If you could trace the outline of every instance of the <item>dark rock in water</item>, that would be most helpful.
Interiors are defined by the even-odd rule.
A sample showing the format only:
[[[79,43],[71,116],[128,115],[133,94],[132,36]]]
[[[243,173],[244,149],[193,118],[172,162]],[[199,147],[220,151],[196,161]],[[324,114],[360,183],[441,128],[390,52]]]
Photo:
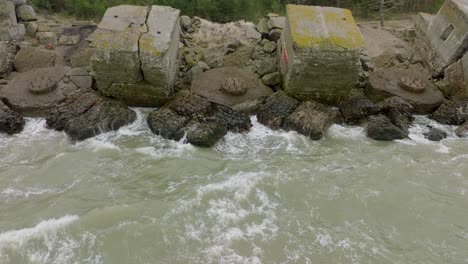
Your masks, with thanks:
[[[390,120],[393,124],[401,129],[406,133],[408,133],[409,128],[414,119],[413,115],[414,107],[410,103],[403,99],[395,96],[384,100],[377,105],[381,113],[385,114]]]
[[[259,122],[264,125],[269,127],[275,130],[282,128],[284,119],[290,115],[296,108],[300,103],[298,100],[288,96],[284,92],[280,91],[274,94],[267,99],[265,103],[261,107],[257,116]]]
[[[247,115],[240,112],[234,110],[228,107],[217,104],[215,112],[215,117],[219,123],[223,124],[229,131],[238,132],[245,132],[249,131],[252,126],[251,120]]]
[[[186,90],[184,90],[179,92],[175,95],[166,103],[165,107],[170,109],[181,116],[190,117],[197,115],[198,116],[205,116],[212,112],[212,104],[205,99]]]
[[[369,116],[374,115],[379,113],[379,109],[376,104],[371,101],[370,99],[365,96],[361,95],[357,95],[352,97],[347,101],[340,105],[340,110],[342,114],[345,123],[351,125],[359,125],[363,121]]]
[[[408,137],[408,133],[407,133],[400,128],[396,126],[384,115],[377,115],[369,117],[369,122],[367,126],[367,136],[375,140],[384,141],[391,141]]]
[[[435,128],[429,126],[430,129],[429,132],[424,133],[425,138],[431,141],[440,141],[444,139],[448,136],[446,132],[442,130]]]
[[[460,100],[449,101],[445,101],[431,116],[432,119],[442,124],[451,125],[461,125],[467,121],[468,121],[468,99],[458,99]]]
[[[178,114],[172,110],[168,108],[161,108],[150,113],[147,119],[148,124],[150,128],[154,134],[159,135],[167,139],[174,139],[174,134],[185,126],[189,120],[189,118]]]
[[[23,130],[25,123],[25,121],[23,117],[19,114],[13,110],[11,109],[4,103],[0,100],[0,133],[14,134],[19,133]]]
[[[105,132],[116,130],[131,123],[136,120],[136,113],[127,107],[124,103],[111,99],[102,96],[93,91],[82,91],[74,94],[65,99],[58,107],[50,113],[46,119],[48,127],[60,131],[64,131],[70,136],[73,141],[83,140]]]
[[[455,134],[459,137],[461,138],[465,138],[468,137],[468,122],[466,122],[460,126],[455,130]]]
[[[309,137],[314,140],[320,140],[326,133],[329,128],[339,117],[339,113],[326,106],[321,104],[314,101],[307,101],[301,103],[294,111],[292,114],[285,118],[283,125],[283,128],[287,131],[296,131],[301,134]]]
[[[204,122],[192,121],[189,125],[178,131],[175,135],[175,140],[180,140],[185,138],[186,142],[200,147],[211,147],[224,137],[227,133],[227,128],[222,124],[216,121],[212,121]]]

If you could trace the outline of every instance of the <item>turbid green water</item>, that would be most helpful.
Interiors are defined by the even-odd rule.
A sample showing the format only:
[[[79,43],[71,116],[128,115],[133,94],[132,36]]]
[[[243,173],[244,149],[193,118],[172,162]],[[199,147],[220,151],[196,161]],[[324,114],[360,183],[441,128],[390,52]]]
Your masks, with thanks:
[[[428,119],[419,116],[411,134],[412,139],[389,143],[379,143],[366,138],[361,128],[334,126],[323,140],[314,142],[294,133],[274,132],[256,123],[251,132],[245,135],[230,134],[213,149],[203,149],[164,140],[150,133],[144,121],[147,110],[137,109],[140,117],[136,124],[72,146],[64,134],[45,129],[43,119],[29,119],[24,133],[11,137],[0,134],[0,263],[107,263],[111,264],[130,263],[334,263],[468,263],[468,141],[454,138],[453,127],[439,126],[451,135],[439,144],[426,141],[421,136]]]

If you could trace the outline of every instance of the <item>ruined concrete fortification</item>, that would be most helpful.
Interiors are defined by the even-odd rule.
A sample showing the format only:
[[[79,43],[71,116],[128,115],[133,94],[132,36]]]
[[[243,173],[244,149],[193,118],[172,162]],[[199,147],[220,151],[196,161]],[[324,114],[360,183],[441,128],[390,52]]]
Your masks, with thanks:
[[[364,47],[364,40],[349,10],[336,8],[311,6],[287,5],[287,19],[285,31],[282,36],[280,44],[281,48],[281,70],[283,78],[283,89],[290,95],[301,100],[312,99],[335,104],[347,98],[351,89],[357,84],[361,66],[359,60],[359,56]]]
[[[95,51],[91,59],[91,67],[97,82],[97,87],[103,94],[123,101],[130,105],[137,106],[161,106],[173,93],[173,88],[178,68],[179,31],[179,19],[180,11],[171,7],[155,6],[149,7],[124,5],[108,9],[97,29],[90,38],[90,47]]]

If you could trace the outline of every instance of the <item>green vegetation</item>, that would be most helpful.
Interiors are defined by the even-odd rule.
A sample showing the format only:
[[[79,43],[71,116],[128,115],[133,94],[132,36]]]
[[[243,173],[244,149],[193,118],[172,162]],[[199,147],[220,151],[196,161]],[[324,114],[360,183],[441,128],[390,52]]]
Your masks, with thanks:
[[[350,8],[356,16],[365,18],[370,17],[378,13],[380,0],[29,0],[38,8],[55,12],[61,12],[71,15],[84,18],[100,18],[108,7],[122,4],[141,5],[168,5],[180,9],[183,14],[191,16],[198,16],[215,21],[223,22],[244,19],[253,21],[257,21],[259,17],[271,12],[280,14],[284,13],[284,8],[287,3],[299,4],[329,6],[336,6]],[[385,0],[388,9],[395,13],[423,11],[426,12],[434,12],[440,7],[444,0]]]

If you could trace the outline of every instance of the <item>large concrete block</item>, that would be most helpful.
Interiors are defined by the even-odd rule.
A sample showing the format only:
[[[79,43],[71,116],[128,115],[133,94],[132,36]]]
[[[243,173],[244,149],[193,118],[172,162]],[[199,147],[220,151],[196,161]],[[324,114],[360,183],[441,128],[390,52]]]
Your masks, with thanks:
[[[433,75],[437,75],[442,73],[446,67],[454,63],[461,58],[468,48],[468,3],[464,0],[447,0],[435,16],[430,17],[427,15],[419,15],[416,21],[416,25],[417,37],[416,46],[422,49],[417,49],[425,59],[427,66],[431,68]]]
[[[178,68],[177,62],[179,37],[179,19],[180,11],[169,7],[154,6],[150,7],[122,5],[108,9],[97,29],[89,39],[91,40],[90,47],[95,51],[91,61],[91,66],[97,82],[98,89],[105,95],[120,99],[133,106],[160,106],[173,94],[173,87]]]
[[[317,100],[323,102],[335,104],[347,98],[350,91],[357,83],[361,68],[358,56],[364,47],[364,40],[359,30],[350,11],[345,9],[327,7],[287,5],[287,20],[284,32],[281,39],[281,71],[283,76],[284,90],[290,95],[301,100]]]

